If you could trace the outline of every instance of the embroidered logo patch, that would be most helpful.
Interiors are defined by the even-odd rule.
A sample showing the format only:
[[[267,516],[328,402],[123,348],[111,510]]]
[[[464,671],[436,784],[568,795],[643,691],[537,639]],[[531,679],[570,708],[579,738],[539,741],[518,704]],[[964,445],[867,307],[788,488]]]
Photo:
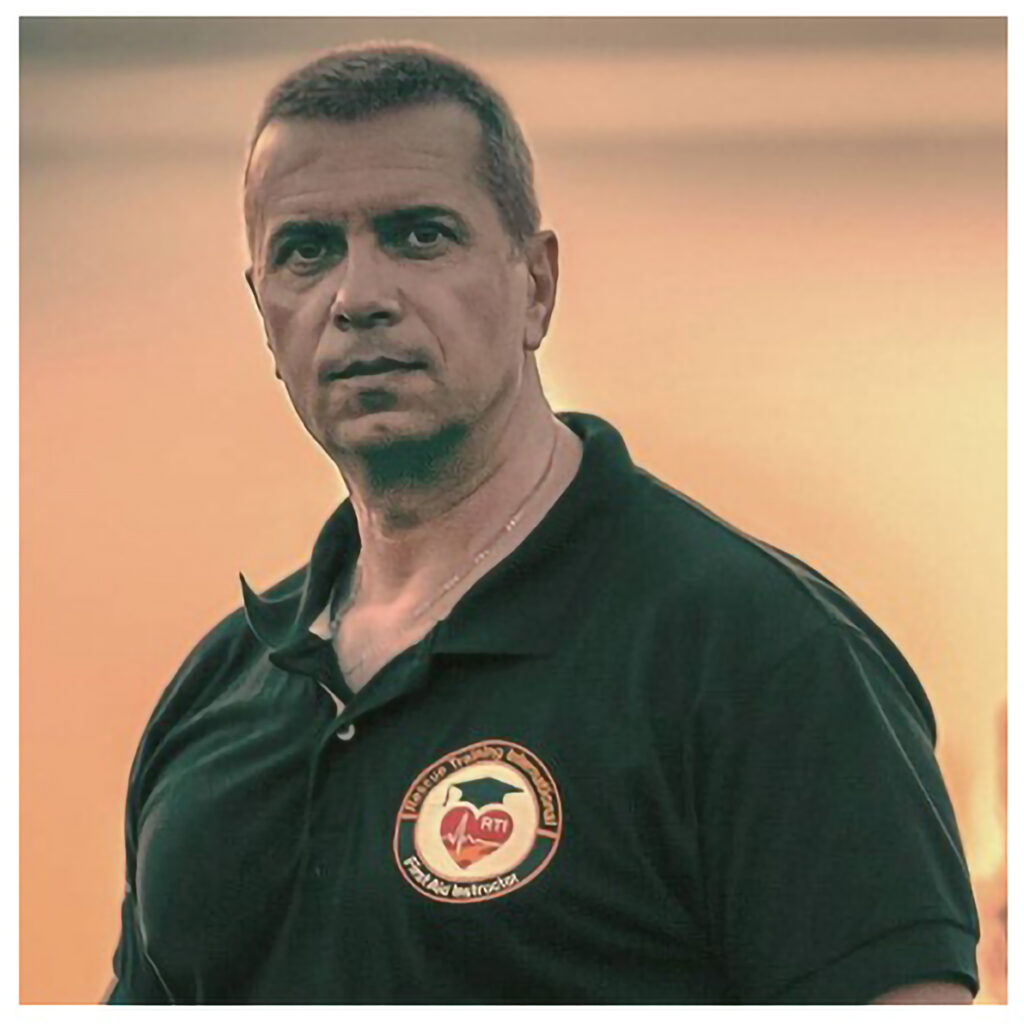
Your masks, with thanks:
[[[536,877],[547,865],[558,846],[562,825],[560,797],[551,773],[535,754],[518,744],[503,740],[485,740],[449,753],[422,771],[405,794],[396,822],[394,845],[395,860],[406,881],[422,895],[443,902],[475,902],[505,895]]]

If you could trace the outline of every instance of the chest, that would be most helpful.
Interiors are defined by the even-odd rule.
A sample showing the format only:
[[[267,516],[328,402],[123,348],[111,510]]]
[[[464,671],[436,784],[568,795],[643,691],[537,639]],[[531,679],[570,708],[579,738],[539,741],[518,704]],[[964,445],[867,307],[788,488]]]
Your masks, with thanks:
[[[419,658],[412,651],[374,680],[353,706],[403,677],[402,696],[354,718],[348,741],[337,739],[331,702],[307,680],[267,671],[180,736],[181,750],[152,787],[140,821],[139,894],[150,954],[185,999],[327,1002],[516,1001],[530,985],[540,1001],[599,1001],[612,954],[628,948],[653,985],[679,986],[679,964],[704,962],[695,838],[682,790],[658,733],[658,707],[638,690],[627,700],[621,675],[581,659]],[[568,968],[553,967],[567,949],[575,950]]]

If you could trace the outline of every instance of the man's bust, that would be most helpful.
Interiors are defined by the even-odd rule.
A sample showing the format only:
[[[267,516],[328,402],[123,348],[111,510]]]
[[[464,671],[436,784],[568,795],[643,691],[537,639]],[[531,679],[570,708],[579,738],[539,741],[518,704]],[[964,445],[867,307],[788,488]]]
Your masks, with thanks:
[[[559,272],[557,237],[541,227],[528,148],[505,102],[470,69],[424,48],[382,45],[337,51],[301,68],[272,91],[258,120],[246,173],[247,277],[279,376],[303,425],[336,465],[350,495],[321,530],[307,566],[258,595],[243,579],[243,605],[200,642],[164,693],[143,736],[128,785],[126,890],[111,1002],[244,1003],[821,1003],[883,1001],[969,1001],[976,988],[977,917],[954,818],[934,756],[935,724],[923,687],[891,641],[842,591],[802,562],[744,534],[633,464],[619,432],[593,415],[551,413],[535,362],[554,310]]]

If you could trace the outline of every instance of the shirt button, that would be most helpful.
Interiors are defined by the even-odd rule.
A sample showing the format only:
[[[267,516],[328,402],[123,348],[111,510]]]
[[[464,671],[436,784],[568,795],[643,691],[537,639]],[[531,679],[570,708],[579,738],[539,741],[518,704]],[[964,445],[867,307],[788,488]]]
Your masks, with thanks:
[[[350,723],[345,728],[337,732],[338,739],[344,742],[349,741],[354,738],[355,732],[355,727],[354,723]]]

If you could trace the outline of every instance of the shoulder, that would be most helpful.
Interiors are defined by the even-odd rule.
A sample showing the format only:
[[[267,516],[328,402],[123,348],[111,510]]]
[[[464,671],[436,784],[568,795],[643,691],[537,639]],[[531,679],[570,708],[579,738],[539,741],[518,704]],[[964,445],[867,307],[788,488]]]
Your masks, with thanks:
[[[158,707],[166,703],[191,703],[210,687],[214,688],[240,666],[262,651],[262,646],[257,640],[250,627],[245,608],[240,606],[226,616],[204,636],[188,655],[165,692]],[[260,595],[263,601],[279,606],[286,606],[299,601],[306,582],[308,566],[304,566],[276,583]]]
[[[697,675],[701,686],[730,700],[741,690],[760,689],[775,671],[788,666],[796,680],[801,663],[811,667],[836,649],[864,652],[857,660],[877,663],[917,708],[931,731],[935,728],[930,705],[912,669],[885,631],[839,586],[799,558],[749,534],[642,469],[637,468],[617,540],[616,584],[637,595],[638,615],[655,616],[660,636]]]
[[[175,725],[199,711],[214,700],[242,672],[263,654],[264,649],[250,629],[244,607],[239,606],[221,620],[192,648],[162,692],[144,729],[132,768],[132,782]],[[305,582],[307,567],[303,567],[277,583],[264,593],[263,597],[285,601],[298,597]]]
[[[651,599],[682,604],[689,615],[698,614],[703,628],[714,626],[780,633],[782,645],[828,624],[859,625],[868,620],[844,592],[807,563],[739,529],[698,502],[638,468],[624,512],[623,527],[616,539],[619,550],[618,567],[626,583],[641,587]]]

